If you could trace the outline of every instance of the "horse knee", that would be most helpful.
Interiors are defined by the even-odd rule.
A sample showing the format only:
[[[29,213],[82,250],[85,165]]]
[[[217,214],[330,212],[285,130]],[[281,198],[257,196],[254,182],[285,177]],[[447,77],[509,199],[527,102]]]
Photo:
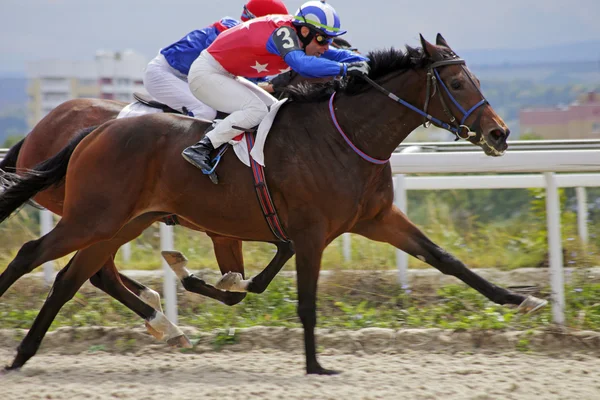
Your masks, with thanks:
[[[247,293],[239,292],[228,292],[228,293],[223,302],[223,304],[228,305],[226,306],[231,306],[235,305],[239,303],[246,297]]]
[[[264,282],[264,281],[255,277],[255,278],[250,279],[247,290],[252,293],[258,294],[262,294],[266,290],[267,286]]]

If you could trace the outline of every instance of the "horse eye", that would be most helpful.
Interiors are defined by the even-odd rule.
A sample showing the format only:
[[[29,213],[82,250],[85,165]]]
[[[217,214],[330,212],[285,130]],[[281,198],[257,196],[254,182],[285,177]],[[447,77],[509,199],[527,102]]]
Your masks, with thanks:
[[[462,83],[458,80],[453,80],[451,83],[451,88],[454,90],[458,90],[462,88]]]

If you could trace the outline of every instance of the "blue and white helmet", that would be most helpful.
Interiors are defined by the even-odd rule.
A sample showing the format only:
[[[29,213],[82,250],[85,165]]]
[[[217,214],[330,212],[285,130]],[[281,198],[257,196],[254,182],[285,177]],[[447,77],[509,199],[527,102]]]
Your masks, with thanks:
[[[347,32],[342,30],[339,17],[333,7],[323,1],[314,1],[309,1],[300,6],[295,15],[294,19],[294,23],[307,26],[322,33],[323,34],[330,37],[334,37],[342,35]]]

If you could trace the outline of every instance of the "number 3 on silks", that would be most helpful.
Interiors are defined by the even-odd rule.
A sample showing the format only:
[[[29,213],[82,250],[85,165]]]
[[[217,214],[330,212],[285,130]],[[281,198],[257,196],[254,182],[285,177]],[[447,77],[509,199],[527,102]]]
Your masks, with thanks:
[[[298,38],[296,33],[290,27],[284,26],[277,29],[273,35],[273,40],[275,45],[280,53],[281,57],[285,57],[289,52],[296,50],[302,50],[298,45]]]

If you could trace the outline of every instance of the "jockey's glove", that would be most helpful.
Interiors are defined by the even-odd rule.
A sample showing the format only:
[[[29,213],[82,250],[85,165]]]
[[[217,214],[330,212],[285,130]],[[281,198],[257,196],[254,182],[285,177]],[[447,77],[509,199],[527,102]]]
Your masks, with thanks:
[[[369,70],[370,69],[369,65],[367,61],[357,61],[359,62],[346,63],[346,75],[348,76],[352,76],[359,77],[368,76]]]

